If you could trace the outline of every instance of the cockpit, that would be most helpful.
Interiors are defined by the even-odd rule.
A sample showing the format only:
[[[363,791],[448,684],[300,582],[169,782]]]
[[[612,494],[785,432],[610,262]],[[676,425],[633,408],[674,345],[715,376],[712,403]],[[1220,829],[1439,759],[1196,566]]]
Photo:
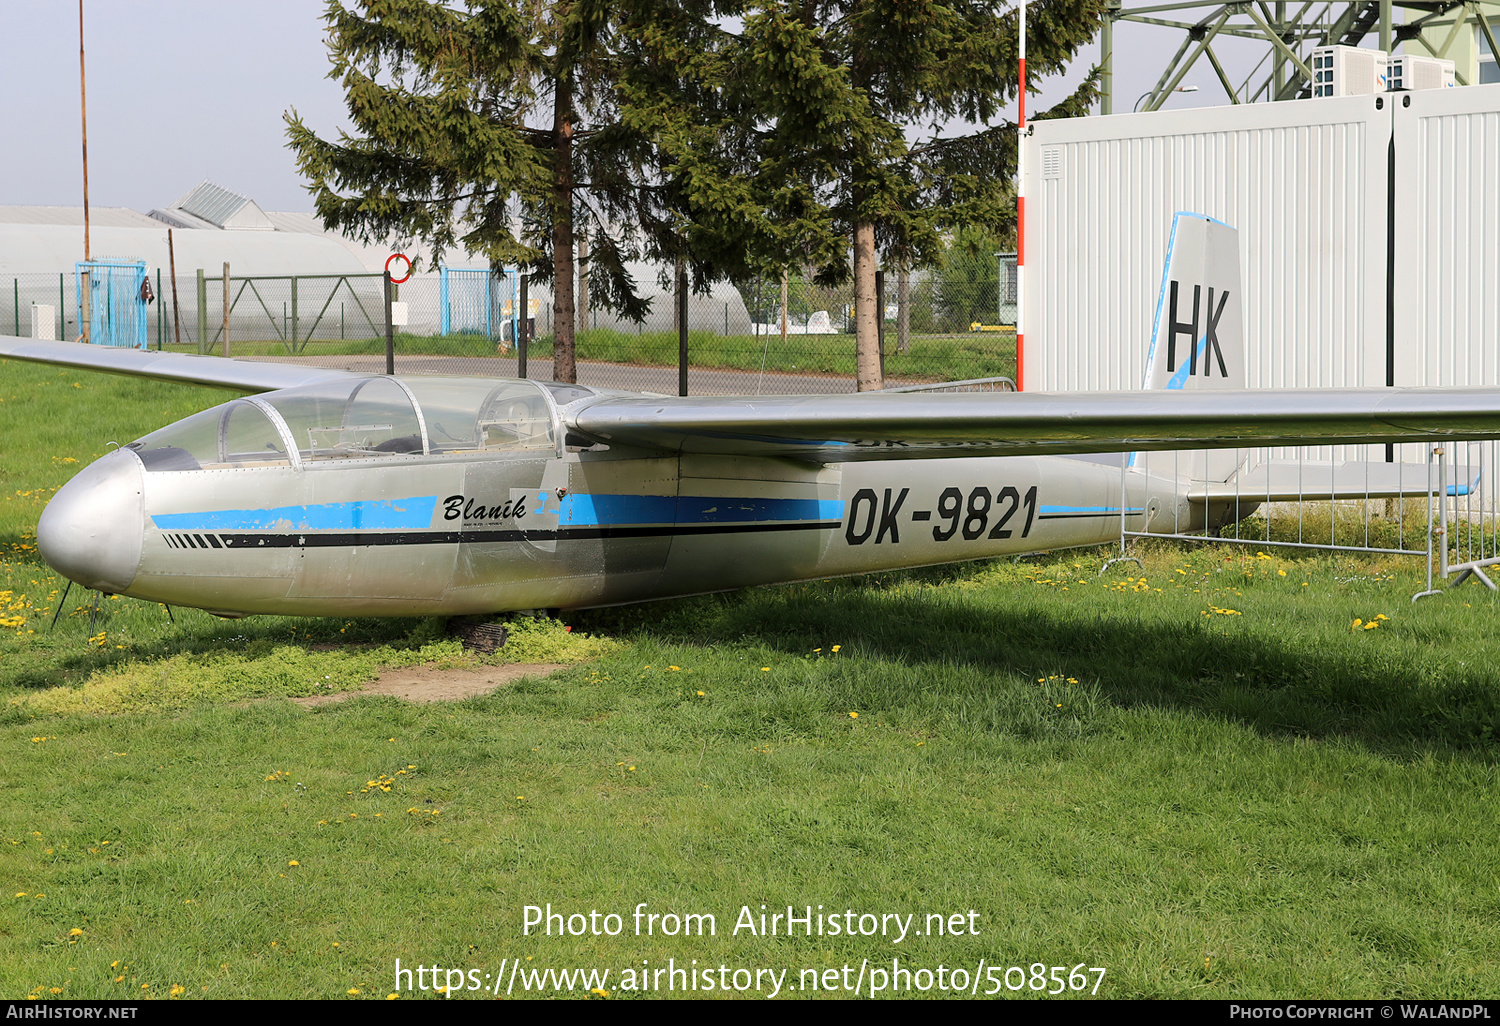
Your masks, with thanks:
[[[316,464],[408,456],[521,452],[556,453],[560,429],[557,406],[596,394],[580,386],[523,380],[367,377],[331,380],[235,400],[167,426],[130,444],[149,472]]]

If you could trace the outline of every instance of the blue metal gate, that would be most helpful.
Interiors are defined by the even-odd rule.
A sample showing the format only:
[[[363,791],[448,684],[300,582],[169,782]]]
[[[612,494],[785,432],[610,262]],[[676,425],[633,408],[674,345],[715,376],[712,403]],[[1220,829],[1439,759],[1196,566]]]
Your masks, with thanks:
[[[482,334],[490,339],[515,340],[519,315],[518,304],[518,279],[515,271],[502,271],[497,275],[485,270],[454,269],[443,267],[440,272],[441,333],[445,336],[452,334]]]
[[[75,278],[79,323],[84,321],[83,303],[88,302],[89,341],[94,345],[147,349],[147,301],[143,293],[146,276],[146,261],[100,260],[77,263],[75,271]],[[89,283],[86,291],[83,285],[86,275]]]

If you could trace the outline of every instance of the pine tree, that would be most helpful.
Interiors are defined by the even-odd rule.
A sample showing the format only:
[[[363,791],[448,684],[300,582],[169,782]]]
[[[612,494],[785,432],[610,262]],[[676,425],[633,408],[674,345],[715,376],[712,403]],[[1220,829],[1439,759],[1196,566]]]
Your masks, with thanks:
[[[593,294],[599,303],[636,319],[647,311],[626,271],[643,194],[620,168],[628,167],[611,72],[612,7],[598,0],[530,4],[522,0],[472,0],[460,11],[429,0],[365,0],[359,13],[331,0],[326,13],[332,70],[345,89],[355,132],[331,141],[322,139],[293,112],[287,115],[290,142],[324,223],[370,241],[394,236],[427,240],[439,251],[461,247],[496,266],[521,265],[554,287],[554,378],[576,380],[574,247],[581,233],[589,239]]]
[[[554,284],[555,377],[574,381],[575,242],[586,237],[597,304],[639,319],[647,310],[624,266],[638,255],[683,268],[699,289],[717,278],[779,277],[790,268],[810,267],[825,287],[849,277],[852,240],[860,388],[880,387],[875,271],[878,253],[898,268],[938,261],[944,236],[965,223],[1002,235],[1013,226],[1014,125],[1000,125],[911,145],[907,135],[956,120],[988,126],[1015,94],[1016,14],[991,1],[935,3],[925,0],[470,0],[461,12],[430,0],[364,0],[360,15],[331,0],[327,15],[333,71],[346,90],[356,134],[325,142],[291,112],[288,135],[326,224],[372,240],[395,234],[426,239],[440,250],[460,246],[499,265],[523,264]],[[1029,63],[1039,76],[1061,69],[1096,26],[1101,0],[1043,0],[1030,6]],[[1092,97],[1091,78],[1065,106],[1078,113]]]
[[[1014,7],[986,1],[937,3],[914,0],[791,0],[757,5],[744,17],[743,46],[753,78],[762,84],[760,154],[759,195],[797,198],[796,218],[808,253],[825,281],[848,273],[842,254],[834,256],[833,236],[852,241],[858,386],[862,389],[881,387],[875,278],[878,253],[898,268],[939,261],[944,235],[969,224],[999,236],[1014,230],[1015,125],[1003,124],[911,145],[907,134],[956,121],[988,127],[1017,93],[1017,19]],[[1029,5],[1028,63],[1036,78],[1061,70],[1094,34],[1103,5],[1097,0],[1045,0]],[[1094,96],[1095,79],[1091,75],[1057,113],[1084,113]]]

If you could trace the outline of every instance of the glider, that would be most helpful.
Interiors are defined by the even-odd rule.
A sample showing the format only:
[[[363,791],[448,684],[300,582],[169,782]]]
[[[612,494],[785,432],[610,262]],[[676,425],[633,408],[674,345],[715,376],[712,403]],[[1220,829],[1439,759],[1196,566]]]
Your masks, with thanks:
[[[1143,390],[1076,394],[912,392],[809,396],[663,397],[528,380],[385,376],[28,340],[0,341],[0,356],[254,392],[154,432],[90,464],[53,497],[38,523],[38,549],[57,572],[87,588],[229,615],[459,615],[596,606],[1106,542],[1127,530],[1179,533],[1217,525],[1288,489],[1274,463],[1250,467],[1208,448],[1500,438],[1500,389],[1245,389],[1234,229],[1185,213],[1176,223]],[[1326,497],[1426,491],[1426,466],[1353,463],[1331,469]],[[1173,460],[1138,456],[1161,450],[1185,452]]]

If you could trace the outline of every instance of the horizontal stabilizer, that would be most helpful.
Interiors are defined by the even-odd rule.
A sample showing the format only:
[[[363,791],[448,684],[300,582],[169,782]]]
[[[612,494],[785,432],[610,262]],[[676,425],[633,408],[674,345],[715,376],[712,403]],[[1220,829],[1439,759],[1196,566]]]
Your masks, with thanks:
[[[1272,460],[1238,474],[1225,482],[1194,482],[1188,492],[1189,501],[1200,503],[1217,500],[1293,501],[1302,500],[1344,500],[1422,496],[1438,488],[1437,468],[1421,463],[1298,461]],[[1449,466],[1446,471],[1447,495],[1466,495],[1477,486],[1481,468],[1469,466]]]

